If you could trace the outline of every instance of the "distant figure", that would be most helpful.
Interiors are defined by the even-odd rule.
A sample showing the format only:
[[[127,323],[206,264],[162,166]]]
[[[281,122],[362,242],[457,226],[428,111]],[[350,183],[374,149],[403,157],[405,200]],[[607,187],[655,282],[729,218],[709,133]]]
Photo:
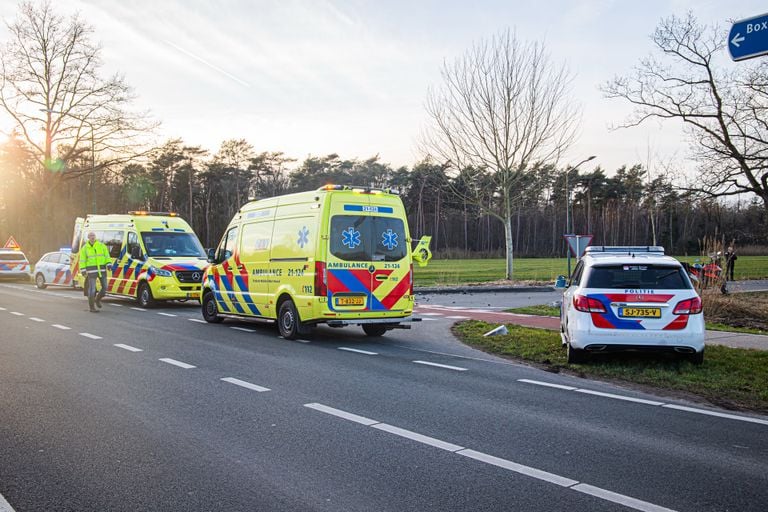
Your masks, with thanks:
[[[726,276],[728,280],[734,280],[734,270],[735,262],[738,258],[732,246],[728,246],[725,256],[726,258]]]

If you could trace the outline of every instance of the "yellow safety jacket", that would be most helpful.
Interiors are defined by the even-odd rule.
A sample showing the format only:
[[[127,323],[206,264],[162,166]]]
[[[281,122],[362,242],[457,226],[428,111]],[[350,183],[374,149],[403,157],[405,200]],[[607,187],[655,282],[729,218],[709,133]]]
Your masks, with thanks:
[[[112,263],[107,246],[103,243],[97,240],[91,246],[90,242],[86,242],[80,250],[80,266],[81,270],[85,270],[88,274],[96,274],[101,275],[102,272],[106,272],[106,264]]]

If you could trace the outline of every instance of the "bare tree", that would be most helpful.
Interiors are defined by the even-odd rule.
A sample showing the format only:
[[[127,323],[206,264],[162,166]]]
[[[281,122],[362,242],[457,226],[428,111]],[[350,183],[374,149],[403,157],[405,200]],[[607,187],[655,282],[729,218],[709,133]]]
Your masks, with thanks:
[[[128,107],[133,99],[131,89],[118,74],[104,80],[101,76],[100,46],[91,42],[92,28],[75,15],[67,19],[55,13],[48,0],[36,5],[30,2],[21,3],[16,21],[7,24],[11,36],[0,52],[0,105],[14,120],[18,132],[26,142],[39,163],[40,173],[38,183],[44,198],[48,197],[61,181],[91,172],[92,181],[98,172],[130,159],[144,143],[143,138],[155,125],[149,122],[146,113],[129,111]]]
[[[454,192],[457,196],[503,222],[506,246],[506,278],[511,280],[513,273],[513,234],[512,225],[514,206],[523,194],[524,177],[536,163],[555,163],[573,142],[580,115],[579,109],[568,94],[572,76],[564,66],[553,64],[542,42],[525,43],[518,40],[514,32],[507,30],[489,40],[479,42],[452,63],[445,63],[442,70],[443,86],[429,92],[426,108],[432,124],[421,140],[424,150],[449,164],[450,170],[458,179],[452,180]]]
[[[693,157],[701,164],[695,183],[685,188],[714,197],[753,193],[760,197],[768,211],[768,82],[768,65],[765,61],[754,63],[740,63],[732,70],[717,65],[718,59],[725,58],[726,32],[715,26],[703,25],[689,12],[684,18],[672,16],[661,21],[651,38],[663,60],[652,56],[642,59],[629,77],[616,77],[601,88],[607,97],[624,99],[634,105],[634,113],[620,127],[633,127],[651,119],[674,120],[682,123],[689,138]]]

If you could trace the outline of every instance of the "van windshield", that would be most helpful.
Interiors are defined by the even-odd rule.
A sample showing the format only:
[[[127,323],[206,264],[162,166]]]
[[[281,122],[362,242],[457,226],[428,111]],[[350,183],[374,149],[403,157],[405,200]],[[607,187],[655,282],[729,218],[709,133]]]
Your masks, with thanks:
[[[387,262],[399,261],[408,255],[408,250],[404,224],[402,220],[397,218],[378,216],[337,215],[331,218],[330,249],[332,255],[346,261]]]
[[[691,289],[690,283],[684,274],[682,267],[669,265],[627,264],[596,266],[592,268],[588,278],[587,288],[594,288],[623,289],[630,288],[640,288],[669,290],[680,289]]]
[[[170,232],[142,232],[142,237],[148,256],[153,257],[193,257],[206,258],[205,253],[203,248],[196,236],[192,233]]]

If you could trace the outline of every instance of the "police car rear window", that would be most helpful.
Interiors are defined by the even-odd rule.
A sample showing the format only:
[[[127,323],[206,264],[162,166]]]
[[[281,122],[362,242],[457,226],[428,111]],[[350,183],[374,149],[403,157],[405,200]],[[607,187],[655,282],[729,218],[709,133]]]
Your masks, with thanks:
[[[585,287],[592,288],[621,289],[632,288],[659,289],[691,289],[691,284],[685,276],[681,267],[670,265],[624,264],[617,265],[604,265],[592,267]]]
[[[26,257],[23,253],[13,252],[6,253],[0,253],[0,260],[5,261],[26,261]]]
[[[375,216],[338,215],[331,218],[330,249],[332,254],[340,259],[347,261],[384,262],[401,261],[407,254],[404,222],[400,219],[391,217]]]

